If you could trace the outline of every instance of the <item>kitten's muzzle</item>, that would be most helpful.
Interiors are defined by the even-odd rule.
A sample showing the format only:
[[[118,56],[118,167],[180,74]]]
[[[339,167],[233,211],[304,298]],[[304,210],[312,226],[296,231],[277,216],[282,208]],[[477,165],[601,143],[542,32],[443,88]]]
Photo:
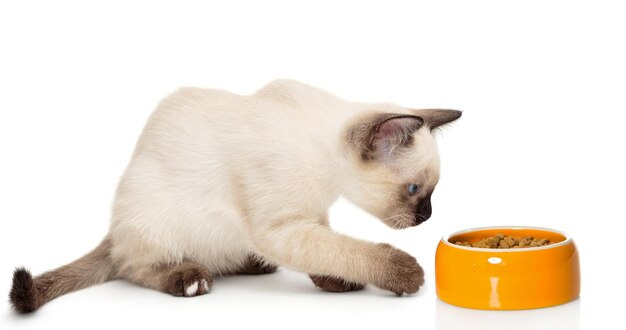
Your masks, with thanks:
[[[427,220],[431,217],[432,211],[431,198],[431,194],[428,194],[428,195],[420,199],[420,200],[416,208],[415,215],[415,225],[418,225]]]

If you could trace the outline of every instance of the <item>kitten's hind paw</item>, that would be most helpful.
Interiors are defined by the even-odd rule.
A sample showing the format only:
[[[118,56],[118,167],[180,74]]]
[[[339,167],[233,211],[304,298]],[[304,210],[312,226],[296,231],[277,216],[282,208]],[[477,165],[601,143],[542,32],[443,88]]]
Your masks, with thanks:
[[[249,255],[248,259],[242,268],[237,274],[254,275],[268,274],[276,272],[278,267],[274,265],[268,263],[260,257],[253,255]]]
[[[203,295],[209,292],[213,282],[211,276],[206,269],[198,266],[192,266],[182,265],[170,271],[165,284],[165,291],[175,296],[193,297],[196,296]]]

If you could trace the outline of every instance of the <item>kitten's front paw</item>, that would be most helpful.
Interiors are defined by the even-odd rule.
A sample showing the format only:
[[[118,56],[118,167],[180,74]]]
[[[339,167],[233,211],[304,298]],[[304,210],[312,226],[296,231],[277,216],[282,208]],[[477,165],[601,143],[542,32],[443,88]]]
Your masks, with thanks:
[[[363,284],[351,282],[338,278],[329,276],[313,275],[309,275],[315,286],[323,290],[331,292],[342,292],[355,291],[363,289],[366,286]]]
[[[381,288],[393,292],[400,297],[403,293],[410,294],[416,293],[424,283],[424,273],[422,268],[417,262],[415,258],[407,253],[388,244],[380,244],[387,259],[385,263],[386,267],[383,271],[383,276],[379,283],[374,283]]]

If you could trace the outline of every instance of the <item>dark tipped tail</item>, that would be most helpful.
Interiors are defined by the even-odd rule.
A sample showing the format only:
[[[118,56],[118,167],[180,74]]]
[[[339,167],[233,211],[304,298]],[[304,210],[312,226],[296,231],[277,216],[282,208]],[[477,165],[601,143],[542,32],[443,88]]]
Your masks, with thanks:
[[[28,313],[37,310],[38,306],[33,288],[33,279],[31,273],[22,266],[14,271],[12,287],[10,294],[10,302],[15,310],[20,313]]]
[[[106,238],[98,247],[83,257],[71,263],[33,278],[30,272],[22,266],[14,271],[12,287],[9,296],[12,307],[19,313],[31,313],[47,302],[61,295],[110,280],[114,275],[115,271],[110,256],[111,243]]]

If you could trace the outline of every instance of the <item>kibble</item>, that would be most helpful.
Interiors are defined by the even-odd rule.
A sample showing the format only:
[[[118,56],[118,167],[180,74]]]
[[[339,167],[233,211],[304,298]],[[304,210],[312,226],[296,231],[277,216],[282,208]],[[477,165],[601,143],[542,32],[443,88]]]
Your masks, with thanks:
[[[468,247],[481,248],[503,249],[522,248],[527,248],[544,246],[552,244],[548,239],[537,239],[532,236],[516,237],[510,236],[506,236],[502,234],[497,234],[497,235],[483,239],[474,243],[470,243],[466,241],[456,241],[454,244]]]

